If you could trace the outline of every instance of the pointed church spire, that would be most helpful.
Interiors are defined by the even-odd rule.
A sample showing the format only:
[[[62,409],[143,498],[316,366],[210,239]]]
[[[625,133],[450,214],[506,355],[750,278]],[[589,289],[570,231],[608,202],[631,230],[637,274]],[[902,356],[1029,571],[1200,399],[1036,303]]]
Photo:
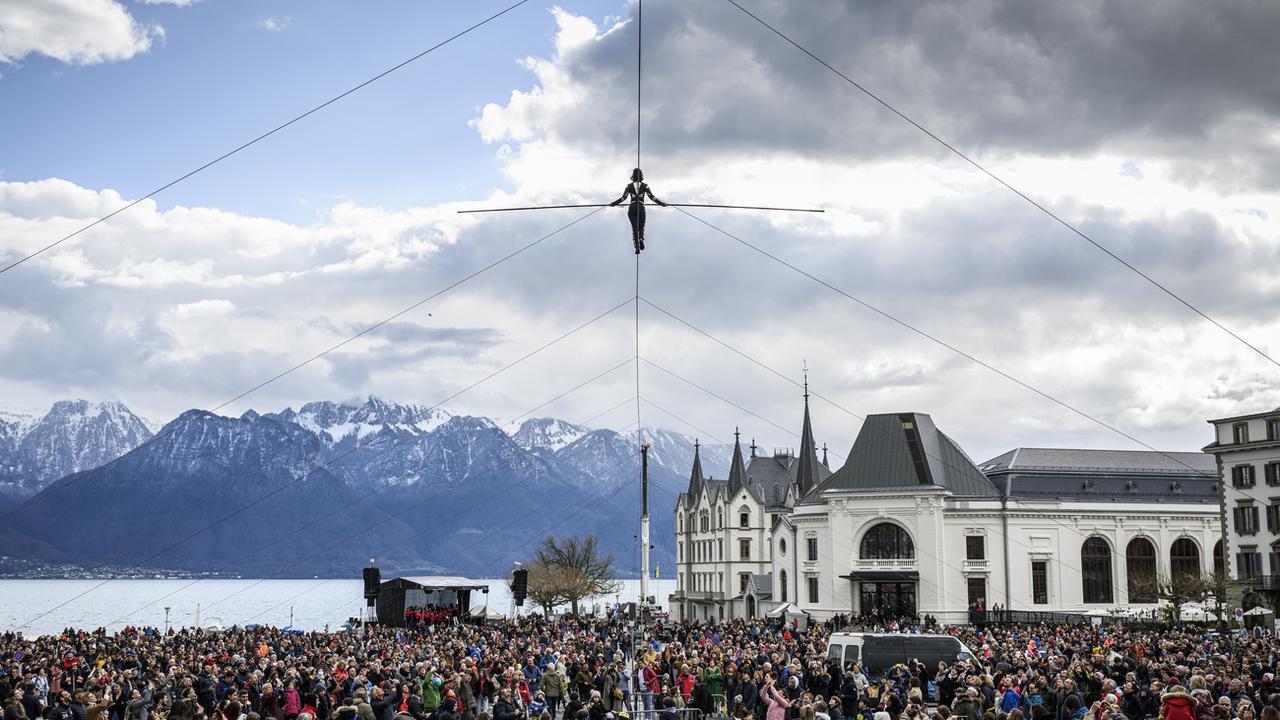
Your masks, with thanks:
[[[803,423],[800,448],[797,459],[797,470],[796,481],[798,497],[803,497],[818,484],[819,479],[818,470],[818,462],[811,424],[809,409],[809,397],[807,377],[807,363],[804,369],[804,400]]]
[[[695,449],[688,489],[687,493],[691,496],[696,496],[701,490],[704,478],[700,460],[700,442],[695,438]]]
[[[735,428],[735,446],[728,479],[728,485],[727,489],[730,497],[735,496],[738,490],[744,487],[746,478],[745,467],[742,455],[742,451],[740,443],[740,434],[738,428]]]
[[[757,447],[754,437],[751,439],[750,450],[750,457],[755,458],[757,454]]]
[[[822,464],[829,469],[828,458],[828,448],[826,443],[824,441],[823,447]]]

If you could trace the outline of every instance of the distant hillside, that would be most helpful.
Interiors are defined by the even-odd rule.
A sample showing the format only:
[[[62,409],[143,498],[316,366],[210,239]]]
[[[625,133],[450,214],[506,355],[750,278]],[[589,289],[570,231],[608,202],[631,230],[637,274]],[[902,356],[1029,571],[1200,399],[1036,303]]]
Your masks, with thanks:
[[[390,573],[398,569],[489,576],[505,573],[541,536],[595,533],[626,574],[638,572],[639,461],[637,435],[582,427],[551,418],[531,419],[509,433],[487,418],[461,416],[372,398],[358,403],[315,402],[264,416],[252,411],[235,418],[188,410],[152,437],[145,424],[120,404],[58,403],[45,418],[0,417],[0,458],[15,470],[6,495],[10,504],[29,503],[11,517],[0,542],[22,558],[87,565],[135,565],[268,576],[349,575],[372,556]],[[671,503],[686,486],[694,441],[676,432],[645,430],[652,447],[650,467],[654,562],[669,567],[673,557]],[[703,468],[722,477],[728,464],[729,447],[703,446]],[[51,480],[43,479],[65,467],[67,472]]]

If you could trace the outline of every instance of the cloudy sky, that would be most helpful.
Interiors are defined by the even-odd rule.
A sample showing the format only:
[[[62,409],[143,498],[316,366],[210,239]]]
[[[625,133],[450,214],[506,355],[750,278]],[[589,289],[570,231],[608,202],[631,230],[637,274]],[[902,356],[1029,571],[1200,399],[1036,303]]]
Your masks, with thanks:
[[[60,398],[119,399],[153,420],[217,405],[578,217],[577,210],[459,217],[459,207],[608,201],[619,194],[635,161],[635,3],[613,0],[543,4],[535,1],[0,277],[0,406],[37,410]],[[1280,370],[953,155],[724,1],[646,1],[642,164],[657,195],[671,201],[825,207],[824,216],[697,210],[699,217],[1041,390],[1162,450],[1195,450],[1208,442],[1207,418],[1280,406]],[[746,7],[1270,355],[1280,355],[1280,45],[1280,4],[1239,1],[870,3],[740,0]],[[0,7],[0,265],[13,261],[503,8],[505,2],[427,2],[30,0]],[[813,402],[818,437],[843,454],[859,428],[853,413],[927,411],[979,461],[1017,445],[1134,448],[1135,444],[904,328],[677,211],[653,209],[640,271],[640,296],[797,380],[806,361],[815,391],[839,404]],[[635,268],[624,210],[607,209],[325,357],[223,409],[228,414],[372,394],[431,405],[634,295]],[[765,447],[796,445],[800,406],[794,387],[643,304],[640,309],[642,421],[715,439],[731,438],[735,424]],[[630,304],[445,406],[448,411],[512,418],[634,355],[635,309]],[[635,395],[634,368],[628,365],[539,412],[582,421]],[[594,421],[621,429],[636,421],[631,404]],[[660,367],[708,387],[763,420],[689,387]]]

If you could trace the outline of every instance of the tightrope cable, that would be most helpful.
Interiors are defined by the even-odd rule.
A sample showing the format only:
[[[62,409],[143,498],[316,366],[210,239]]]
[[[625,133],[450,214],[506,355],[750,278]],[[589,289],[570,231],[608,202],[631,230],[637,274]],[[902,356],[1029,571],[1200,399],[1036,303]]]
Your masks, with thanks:
[[[1257,346],[1251,343],[1210,315],[1084,232],[983,165],[910,117],[891,104],[743,6],[735,0],[726,1],[865,95],[952,153],[1050,218],[1112,259],[1274,365],[1280,367],[1280,362]]]

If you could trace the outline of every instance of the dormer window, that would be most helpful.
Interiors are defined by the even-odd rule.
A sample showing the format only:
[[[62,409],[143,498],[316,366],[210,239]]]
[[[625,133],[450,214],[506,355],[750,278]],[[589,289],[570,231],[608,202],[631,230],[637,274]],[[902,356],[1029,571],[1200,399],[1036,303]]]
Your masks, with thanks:
[[[1082,482],[1082,490],[1088,493],[1093,492],[1094,486],[1094,481],[1087,479]]]
[[[749,528],[749,513],[743,512],[739,514],[739,528]]]
[[[1274,441],[1280,441],[1280,417],[1276,417],[1267,419],[1268,439]]]
[[[1249,442],[1248,424],[1247,421],[1233,424],[1233,440],[1234,444],[1245,444]]]
[[[1129,493],[1135,493],[1137,488],[1137,483],[1133,480],[1128,480],[1126,483],[1126,491]]]
[[[1170,491],[1175,494],[1181,494],[1183,491],[1183,485],[1179,482],[1175,481],[1170,484]]]

